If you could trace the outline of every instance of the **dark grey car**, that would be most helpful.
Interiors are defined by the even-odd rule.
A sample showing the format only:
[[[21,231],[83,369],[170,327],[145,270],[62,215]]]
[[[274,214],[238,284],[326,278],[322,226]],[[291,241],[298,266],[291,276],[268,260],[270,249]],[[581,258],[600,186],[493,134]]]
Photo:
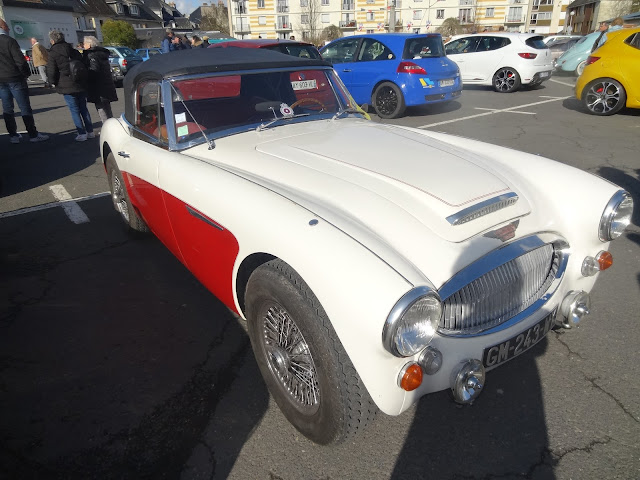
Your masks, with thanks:
[[[122,46],[106,46],[104,47],[110,51],[110,63],[113,65],[118,64],[121,73],[124,77],[128,71],[132,67],[143,62],[143,59],[130,48]]]

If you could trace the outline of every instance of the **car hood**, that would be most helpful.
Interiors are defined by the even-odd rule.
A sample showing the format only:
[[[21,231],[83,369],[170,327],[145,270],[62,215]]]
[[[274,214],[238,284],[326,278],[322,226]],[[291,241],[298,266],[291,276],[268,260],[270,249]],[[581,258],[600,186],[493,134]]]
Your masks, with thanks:
[[[238,174],[295,202],[342,230],[374,251],[380,252],[381,247],[395,251],[423,271],[429,261],[430,248],[440,245],[445,250],[460,252],[461,242],[530,213],[529,201],[507,179],[491,167],[491,160],[465,149],[435,139],[417,130],[360,120],[345,119],[336,121],[302,123],[263,131],[249,144],[245,134],[218,139],[214,151],[203,145],[190,149],[187,154],[195,156]],[[447,218],[495,197],[510,193],[520,196],[515,204],[488,213],[466,223],[453,226]],[[229,159],[229,150],[234,152],[233,159]],[[324,129],[318,129],[318,123],[324,123]]]

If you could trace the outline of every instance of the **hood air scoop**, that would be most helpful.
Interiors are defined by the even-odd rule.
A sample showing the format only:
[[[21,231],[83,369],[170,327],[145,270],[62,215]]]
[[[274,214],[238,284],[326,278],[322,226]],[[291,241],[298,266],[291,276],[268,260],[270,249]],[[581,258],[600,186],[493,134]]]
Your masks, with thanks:
[[[513,192],[511,192],[494,197],[467,208],[447,217],[447,221],[454,226],[463,224],[507,207],[516,203],[519,198],[517,194]]]

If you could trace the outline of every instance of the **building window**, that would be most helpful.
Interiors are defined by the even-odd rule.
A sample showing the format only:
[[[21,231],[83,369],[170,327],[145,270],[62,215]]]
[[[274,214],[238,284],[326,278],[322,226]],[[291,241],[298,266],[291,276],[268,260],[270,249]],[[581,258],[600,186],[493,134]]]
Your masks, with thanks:
[[[366,20],[369,21],[373,21],[375,20],[375,16],[374,12],[370,11],[366,13]]]
[[[507,22],[521,22],[522,20],[522,7],[510,7],[508,11],[507,18]]]
[[[300,0],[300,6],[303,7],[308,7],[308,0]]]
[[[301,17],[301,23],[304,24],[309,24],[309,15],[307,14],[302,14]]]
[[[459,9],[459,15],[458,20],[459,18],[460,23],[471,23],[472,21],[472,10],[469,8],[465,9]]]
[[[324,6],[329,6],[330,2],[330,0],[322,0],[322,3],[320,3]]]
[[[321,17],[321,22],[324,23],[329,23],[330,21],[330,14],[322,14]]]
[[[265,8],[265,0],[257,0],[257,8]]]
[[[288,0],[278,0],[277,3],[277,11],[280,13],[285,13],[289,12]]]
[[[423,11],[421,10],[414,10],[413,13],[413,20],[420,20],[422,19]]]
[[[261,25],[266,25],[266,16],[259,16],[258,19],[258,24]]]
[[[368,34],[374,34],[375,32],[375,30],[373,29],[367,29],[366,32]]]
[[[115,5],[114,3],[114,8],[117,14],[122,14],[124,13],[124,9],[122,4],[118,3],[116,3]]]
[[[139,9],[137,5],[130,5],[129,8],[131,15],[139,15]]]
[[[542,12],[538,13],[533,13],[531,16],[531,24],[536,24],[538,20],[539,21],[544,20],[550,20],[551,18],[551,12]]]
[[[436,18],[439,19],[444,19],[444,9],[437,9],[436,14]]]
[[[459,0],[459,5],[473,5],[473,0]]]
[[[486,8],[485,16],[488,17],[493,17],[494,15],[494,7],[488,7],[490,8]]]

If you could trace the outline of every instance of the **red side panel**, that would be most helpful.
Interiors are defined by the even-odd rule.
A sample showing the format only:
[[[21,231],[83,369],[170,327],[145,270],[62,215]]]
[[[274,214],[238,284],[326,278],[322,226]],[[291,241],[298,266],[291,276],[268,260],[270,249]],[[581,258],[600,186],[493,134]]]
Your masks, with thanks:
[[[238,313],[234,301],[232,278],[234,264],[239,250],[238,242],[231,232],[214,220],[207,217],[197,210],[167,193],[163,192],[164,199],[177,241],[184,258],[184,262],[192,273],[219,299],[234,312]]]
[[[124,179],[132,204],[140,213],[145,222],[152,231],[173,254],[183,263],[185,263],[174,235],[164,202],[162,191],[157,187],[134,175],[123,172]]]

